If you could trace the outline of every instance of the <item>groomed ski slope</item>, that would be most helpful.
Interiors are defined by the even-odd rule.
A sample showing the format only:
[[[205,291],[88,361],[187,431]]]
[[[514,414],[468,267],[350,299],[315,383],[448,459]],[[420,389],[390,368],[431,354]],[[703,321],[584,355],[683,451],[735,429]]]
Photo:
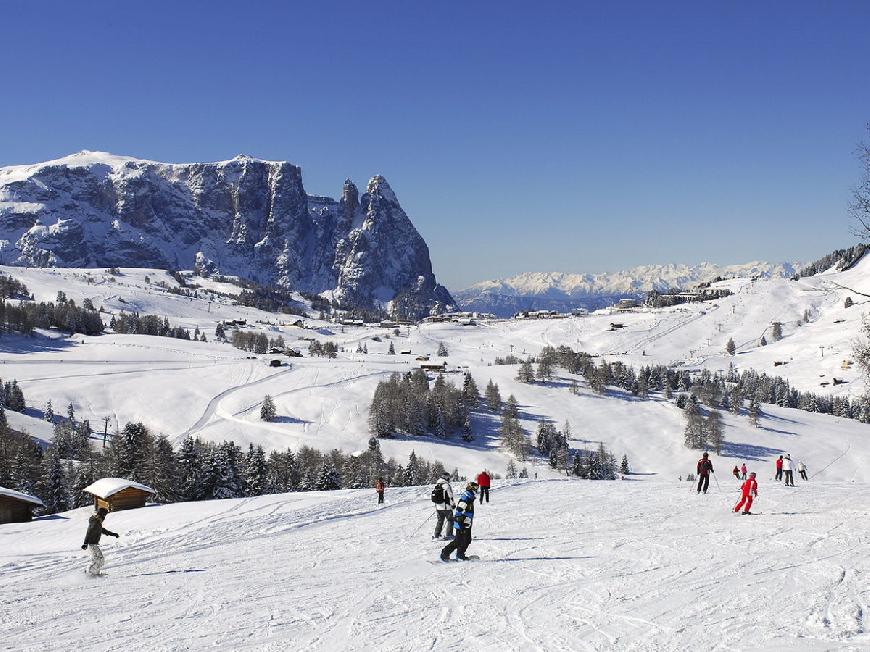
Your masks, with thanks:
[[[481,556],[478,562],[444,564],[436,561],[441,543],[430,541],[432,520],[413,533],[431,511],[427,488],[388,489],[386,506],[377,508],[372,490],[293,494],[151,507],[109,515],[106,526],[121,533],[121,539],[104,539],[108,578],[87,579],[82,571],[88,554],[79,550],[90,509],[82,509],[27,524],[0,525],[0,648],[7,650],[395,650],[484,651],[523,650],[866,650],[870,644],[867,622],[870,582],[869,488],[864,484],[812,482],[788,490],[761,473],[757,517],[730,514],[737,483],[723,474],[708,496],[697,496],[688,484],[647,478],[612,482],[549,480],[495,487],[490,504],[478,507],[471,553]]]

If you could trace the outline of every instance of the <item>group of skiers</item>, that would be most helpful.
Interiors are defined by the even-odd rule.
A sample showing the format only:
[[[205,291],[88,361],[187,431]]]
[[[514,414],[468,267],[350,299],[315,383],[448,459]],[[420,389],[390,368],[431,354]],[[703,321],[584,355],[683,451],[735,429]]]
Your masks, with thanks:
[[[741,494],[741,500],[732,508],[735,513],[742,511],[743,515],[750,515],[753,500],[758,494],[758,486],[755,472],[747,473],[747,467],[744,462],[741,466],[735,465],[732,472],[735,478],[743,481],[740,488]],[[697,488],[697,494],[707,493],[709,486],[709,475],[714,472],[709,453],[704,452],[698,461],[696,467],[698,477]],[[795,486],[793,475],[794,466],[789,453],[779,456],[775,463],[775,481],[784,480],[785,486]],[[808,480],[805,464],[801,461],[797,466],[798,473],[804,481]]]

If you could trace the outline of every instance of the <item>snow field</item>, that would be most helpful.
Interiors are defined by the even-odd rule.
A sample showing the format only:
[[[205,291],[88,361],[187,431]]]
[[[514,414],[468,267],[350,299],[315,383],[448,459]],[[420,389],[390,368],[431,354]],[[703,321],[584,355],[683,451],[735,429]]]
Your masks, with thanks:
[[[118,649],[193,650],[212,648],[243,650],[663,650],[714,649],[863,650],[870,644],[865,615],[870,597],[867,510],[870,492],[864,484],[813,482],[789,489],[761,477],[755,517],[730,514],[738,483],[723,476],[707,496],[697,496],[690,484],[653,480],[602,482],[548,480],[495,486],[491,503],[477,507],[471,553],[482,557],[478,562],[441,564],[437,559],[442,542],[431,541],[429,488],[387,489],[387,505],[377,508],[373,490],[291,494],[149,507],[109,515],[106,525],[122,538],[104,540],[108,578],[87,579],[82,572],[88,553],[79,550],[90,509],[82,509],[27,524],[0,525],[0,637],[6,650]]]

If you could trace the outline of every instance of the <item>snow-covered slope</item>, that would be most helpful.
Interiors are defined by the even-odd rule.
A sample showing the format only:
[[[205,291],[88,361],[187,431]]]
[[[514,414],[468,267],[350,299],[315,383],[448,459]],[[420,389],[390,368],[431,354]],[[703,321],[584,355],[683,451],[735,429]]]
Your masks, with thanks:
[[[560,370],[553,382],[528,385],[516,381],[517,366],[494,366],[495,357],[537,355],[544,345],[565,345],[637,367],[655,362],[725,370],[732,364],[786,377],[795,388],[858,398],[865,390],[858,368],[840,369],[861,326],[862,303],[844,309],[845,285],[870,294],[870,262],[864,260],[848,272],[826,273],[796,282],[779,279],[726,281],[736,294],[716,302],[614,315],[604,313],[562,320],[484,322],[474,326],[431,324],[402,328],[398,337],[386,328],[340,326],[306,318],[307,329],[289,325],[296,319],[235,305],[230,298],[198,289],[198,299],[172,294],[156,282],[176,283],[160,270],[125,269],[118,277],[99,270],[1,268],[25,282],[37,299],[51,300],[61,288],[77,303],[89,298],[108,313],[134,310],[168,316],[172,324],[202,330],[211,341],[203,343],[137,335],[22,337],[4,335],[0,340],[2,378],[18,378],[32,407],[25,416],[9,412],[10,423],[44,439],[52,437],[50,425],[38,418],[47,399],[59,407],[73,402],[77,415],[99,425],[108,415],[111,431],[129,421],[140,421],[178,442],[186,433],[215,441],[227,439],[281,449],[305,444],[325,450],[339,448],[348,452],[364,449],[368,438],[368,409],[377,383],[393,373],[416,369],[415,355],[434,355],[442,342],[449,348],[449,368],[469,371],[482,389],[490,379],[499,384],[503,398],[513,393],[521,405],[521,423],[531,436],[542,418],[572,425],[574,448],[604,443],[618,456],[627,454],[635,470],[673,477],[691,471],[693,454],[682,447],[683,414],[659,395],[643,402],[615,391],[603,397],[592,392],[581,378]],[[838,477],[870,482],[870,427],[852,420],[765,405],[760,429],[752,428],[745,417],[726,415],[727,463],[768,458],[790,451],[815,470],[849,450],[831,470]],[[502,473],[510,457],[499,445],[499,417],[482,410],[471,419],[476,440],[467,445],[458,437],[404,436],[381,440],[384,454],[404,460],[411,450],[471,475],[484,466]],[[334,342],[342,349],[335,360],[308,357],[288,360],[293,366],[269,368],[270,355],[254,356],[213,340],[217,320],[246,319],[250,326],[305,352],[311,339]],[[266,393],[274,397],[280,419],[270,423],[259,420],[259,405]],[[784,338],[763,348],[758,341],[774,319],[783,321]],[[736,357],[724,354],[729,336],[739,345]],[[413,355],[386,355],[389,342]],[[233,286],[192,279],[224,293]],[[540,461],[530,460],[529,470],[549,473]],[[809,324],[796,325],[806,309],[812,314]],[[579,395],[569,393],[571,380],[579,382]],[[610,330],[613,320],[624,323],[623,330]],[[450,373],[447,378],[458,383],[463,376]],[[835,376],[846,383],[828,386]],[[355,352],[364,343],[369,354]]]
[[[625,650],[866,650],[870,645],[867,617],[870,598],[870,558],[867,554],[869,486],[813,480],[788,490],[762,475],[752,518],[729,513],[737,495],[735,481],[723,475],[707,496],[696,496],[687,483],[646,480],[632,482],[544,481],[494,487],[491,503],[477,507],[471,553],[481,558],[465,564],[436,562],[442,542],[432,541],[428,488],[388,490],[386,506],[376,507],[373,490],[291,494],[149,507],[110,514],[105,525],[122,536],[104,541],[108,577],[89,579],[82,572],[88,553],[79,550],[90,509],[82,509],[27,524],[0,524],[0,648],[23,651],[192,650],[440,651]]]
[[[481,282],[453,293],[460,305],[465,309],[492,313],[502,316],[509,316],[521,310],[535,310],[548,309],[564,311],[579,307],[597,309],[614,303],[620,298],[639,297],[649,290],[665,290],[671,288],[685,288],[717,278],[748,277],[774,278],[791,277],[801,266],[795,263],[777,263],[755,262],[744,264],[723,266],[705,262],[697,265],[647,265],[613,273],[583,274],[558,272],[521,274],[510,278]]]
[[[307,195],[303,187],[301,169],[287,162],[265,161],[243,156],[217,163],[168,164],[96,152],[81,152],[61,159],[33,165],[0,168],[0,262],[25,266],[199,268],[206,271],[230,274],[312,293],[324,293],[348,306],[371,307],[399,298],[404,313],[418,316],[451,303],[450,294],[434,280],[427,246],[403,210],[385,178],[373,176],[361,198],[354,184],[345,180],[340,200]]]

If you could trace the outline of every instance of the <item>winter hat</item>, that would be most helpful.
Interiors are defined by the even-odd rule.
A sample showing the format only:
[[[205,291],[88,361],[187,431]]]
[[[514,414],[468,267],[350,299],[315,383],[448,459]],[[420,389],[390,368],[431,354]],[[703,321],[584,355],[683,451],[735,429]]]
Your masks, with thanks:
[[[706,458],[709,457],[709,453],[705,452],[704,452],[702,456],[702,457]]]
[[[755,477],[756,475],[756,473],[755,472],[751,472],[750,475],[750,477]]]
[[[473,481],[472,481],[467,484],[466,488],[467,490],[476,491],[479,487],[478,483]]]
[[[441,475],[442,478],[449,480],[450,478],[450,473],[448,472],[443,472]]]

